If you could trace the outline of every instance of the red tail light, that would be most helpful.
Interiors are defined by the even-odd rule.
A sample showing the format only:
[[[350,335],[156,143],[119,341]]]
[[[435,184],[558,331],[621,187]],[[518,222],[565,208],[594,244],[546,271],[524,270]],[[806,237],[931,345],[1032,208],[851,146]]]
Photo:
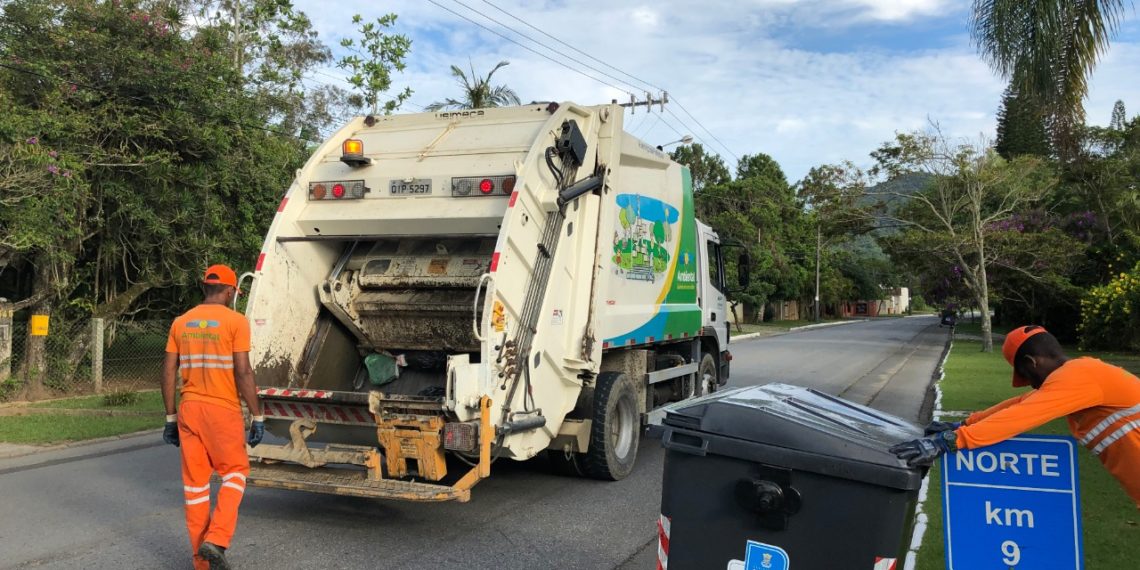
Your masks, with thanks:
[[[513,192],[515,185],[515,175],[501,175],[499,176],[469,177],[456,177],[451,179],[451,196],[456,197],[485,196],[509,196]],[[479,192],[474,192],[477,187]]]
[[[314,182],[309,184],[309,197],[310,201],[350,199],[361,199],[369,189],[365,187],[365,182],[362,180],[348,180],[344,181]]]

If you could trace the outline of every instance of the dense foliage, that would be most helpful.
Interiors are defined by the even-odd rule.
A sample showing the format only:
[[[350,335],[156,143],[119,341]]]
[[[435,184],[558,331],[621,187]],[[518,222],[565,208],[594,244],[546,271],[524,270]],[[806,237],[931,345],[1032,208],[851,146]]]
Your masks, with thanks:
[[[1106,284],[1091,288],[1081,302],[1083,319],[1080,325],[1083,347],[1092,347],[1131,350],[1140,350],[1140,262],[1127,271],[1120,273]]]
[[[0,152],[0,296],[14,301],[16,309],[50,315],[57,324],[95,316],[116,319],[138,313],[167,314],[186,303],[198,273],[209,263],[225,262],[241,269],[252,264],[279,199],[323,128],[339,114],[325,89],[307,90],[302,80],[308,71],[331,60],[330,52],[316,37],[307,18],[284,0],[252,0],[245,2],[118,0],[13,0],[3,4],[0,30]],[[29,337],[24,368],[45,368],[48,349],[40,337]],[[62,367],[74,366],[82,355],[84,339],[60,347]]]

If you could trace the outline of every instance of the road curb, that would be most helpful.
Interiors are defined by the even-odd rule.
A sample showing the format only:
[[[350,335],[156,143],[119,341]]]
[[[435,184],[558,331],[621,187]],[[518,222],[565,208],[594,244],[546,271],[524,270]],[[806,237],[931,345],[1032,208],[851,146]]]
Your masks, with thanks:
[[[87,440],[77,441],[67,443],[48,446],[37,446],[32,450],[24,449],[8,452],[0,450],[0,459],[11,459],[52,452],[78,448],[119,441],[136,438],[147,435],[157,435],[162,433],[162,428],[158,428]]]
[[[796,332],[814,329],[831,327],[852,324],[861,322],[865,322],[869,319],[853,319],[851,320],[847,320],[806,325],[795,327],[788,329],[788,332]]]
[[[785,330],[780,330],[776,332],[756,332],[733,336],[730,337],[730,342],[750,340],[758,338],[767,338],[786,335],[791,333],[809,330],[819,328],[824,328],[844,325],[862,322],[866,322],[869,319],[855,319],[841,321],[821,323],[790,328]]]
[[[733,342],[749,340],[760,338],[769,338],[789,334],[785,329],[780,331],[770,332],[757,332],[734,336],[730,337],[730,344]]]
[[[917,565],[917,556],[922,544],[928,523],[928,518],[923,509],[929,490],[930,476],[928,472],[921,485],[915,507],[914,516],[914,523],[910,545],[904,563],[904,570],[914,570]],[[942,418],[942,392],[939,384],[945,377],[944,369],[953,345],[954,335],[949,334],[943,353],[935,370],[933,386],[935,393],[932,415],[933,419],[938,420]]]

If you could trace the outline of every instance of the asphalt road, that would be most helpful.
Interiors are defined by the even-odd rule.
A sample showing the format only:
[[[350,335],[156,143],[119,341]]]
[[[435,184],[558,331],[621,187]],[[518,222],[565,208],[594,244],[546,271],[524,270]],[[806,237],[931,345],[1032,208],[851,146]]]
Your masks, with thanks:
[[[492,477],[476,486],[471,503],[418,504],[378,501],[252,488],[247,493],[229,560],[241,569],[337,568],[590,568],[653,568],[663,451],[655,440],[642,439],[637,468],[627,480],[608,483],[551,475],[543,462],[496,462]],[[182,511],[182,496],[177,449],[160,444],[157,433],[123,441],[0,461],[0,568],[190,568]],[[946,337],[932,317],[880,320],[735,343],[732,387],[778,381],[810,386],[916,420]]]

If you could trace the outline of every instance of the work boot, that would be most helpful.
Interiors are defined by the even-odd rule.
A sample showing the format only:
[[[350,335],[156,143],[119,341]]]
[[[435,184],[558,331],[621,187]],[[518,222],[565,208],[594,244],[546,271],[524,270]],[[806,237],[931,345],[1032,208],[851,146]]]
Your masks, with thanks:
[[[225,557],[225,548],[216,545],[205,541],[198,550],[198,555],[209,562],[210,566],[210,570],[231,570],[231,567]]]

